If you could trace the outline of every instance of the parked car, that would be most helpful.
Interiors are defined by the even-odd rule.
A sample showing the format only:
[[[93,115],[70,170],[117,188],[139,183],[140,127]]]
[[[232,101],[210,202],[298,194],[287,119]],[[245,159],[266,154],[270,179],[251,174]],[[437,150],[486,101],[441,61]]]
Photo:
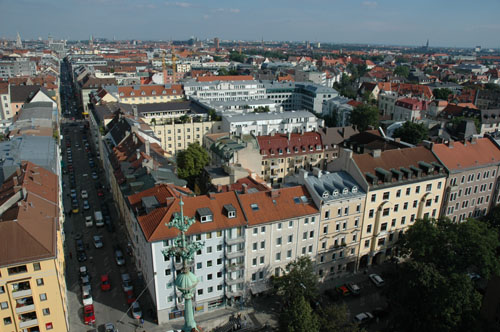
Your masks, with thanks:
[[[90,286],[82,286],[82,301],[84,306],[93,304],[93,298],[92,300],[91,290]]]
[[[95,324],[95,319],[94,306],[92,305],[87,305],[85,306],[84,307],[84,323],[87,325],[91,325]]]
[[[142,318],[142,311],[140,305],[137,301],[135,301],[132,306],[132,315],[134,319],[138,319],[138,320]]]
[[[125,292],[126,302],[129,306],[132,302],[133,304],[136,300],[135,296],[133,291],[130,290],[130,291]]]
[[[375,285],[375,286],[380,287],[384,286],[385,283],[383,279],[377,274],[371,274],[370,273],[369,278]]]
[[[91,276],[87,275],[83,277],[81,277],[81,282],[82,286],[89,286],[91,289],[90,277]]]
[[[86,266],[80,266],[79,270],[80,272],[80,277],[83,277],[88,276],[88,271]]]
[[[336,287],[337,294],[338,293],[343,296],[347,296],[351,293],[347,285],[343,285]]]
[[[103,274],[105,275],[101,275],[101,290],[103,291],[107,291],[111,289],[111,285],[110,281],[109,276],[108,274]]]
[[[124,292],[133,291],[133,287],[130,276],[128,273],[124,273],[122,274],[121,275],[122,283],[122,287]]]
[[[96,180],[99,178],[96,172],[94,170],[92,173],[92,177],[95,181]]]
[[[350,292],[354,295],[359,295],[361,290],[361,289],[357,284],[350,282],[346,284],[346,285]]]
[[[85,210],[89,210],[90,208],[88,200],[84,200],[83,203],[83,209]]]
[[[115,259],[118,266],[122,266],[125,265],[125,259],[122,251],[120,250],[122,249],[115,249]]]
[[[365,324],[371,321],[374,317],[370,312],[364,312],[356,315],[353,320],[354,323],[363,324]]]
[[[77,251],[77,259],[79,262],[83,262],[87,260],[86,252],[84,250],[81,250]]]
[[[81,193],[81,198],[84,199],[88,199],[89,195],[88,197],[88,192],[86,190],[82,190]]]
[[[103,246],[102,237],[98,235],[94,235],[96,236],[93,236],[94,245],[96,249],[102,248]]]
[[[118,331],[114,326],[112,323],[107,323],[104,325],[105,331],[103,332],[118,332]]]

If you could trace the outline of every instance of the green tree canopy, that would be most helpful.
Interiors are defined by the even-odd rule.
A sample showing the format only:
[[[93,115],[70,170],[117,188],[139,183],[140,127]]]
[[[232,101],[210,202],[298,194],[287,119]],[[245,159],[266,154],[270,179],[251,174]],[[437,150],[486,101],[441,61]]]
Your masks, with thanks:
[[[234,52],[230,52],[229,59],[230,61],[241,62],[241,63],[245,62],[246,58],[247,57],[243,54],[238,53],[240,52],[232,51]]]
[[[377,107],[373,105],[363,104],[354,108],[350,115],[350,120],[352,125],[356,125],[360,131],[366,130],[370,126],[378,127],[379,121],[379,112]]]
[[[309,256],[302,256],[287,264],[286,269],[287,272],[283,275],[279,277],[275,277],[273,280],[273,286],[276,294],[282,298],[284,302],[287,302],[302,295],[307,301],[311,301],[317,298],[318,294],[318,278],[314,269],[314,265]]]
[[[349,321],[348,314],[346,304],[343,305],[329,305],[322,309],[319,318],[320,328],[320,332],[361,332],[361,331],[358,325]]]
[[[177,170],[179,177],[180,177],[188,181],[188,183],[192,186],[197,178],[201,173],[202,169],[210,162],[210,157],[208,153],[204,148],[200,146],[198,142],[193,142],[195,143],[190,143],[187,149],[182,151],[178,152],[177,157]]]
[[[428,128],[423,124],[415,123],[408,121],[400,127],[395,130],[393,136],[401,139],[406,142],[413,144],[417,144],[428,137]]]
[[[302,295],[299,295],[287,303],[284,303],[284,308],[280,316],[279,321],[280,331],[285,332],[319,332],[319,322],[317,317],[311,309],[310,305]]]
[[[404,65],[399,65],[401,66],[397,66],[394,70],[394,75],[406,78],[408,78],[410,72],[409,67]]]
[[[447,88],[437,88],[432,91],[435,99],[448,100],[449,95],[453,94],[452,90],[451,90]]]

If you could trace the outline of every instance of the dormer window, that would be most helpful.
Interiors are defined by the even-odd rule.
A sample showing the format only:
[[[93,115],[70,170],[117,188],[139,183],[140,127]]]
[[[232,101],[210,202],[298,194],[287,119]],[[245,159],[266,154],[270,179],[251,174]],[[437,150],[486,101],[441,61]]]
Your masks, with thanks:
[[[166,90],[163,90],[162,93],[164,96],[166,94]]]
[[[174,93],[172,94],[176,94],[176,90],[171,91]]]
[[[271,155],[274,155],[274,150],[271,149],[270,152]]]
[[[324,198],[328,198],[329,196],[329,195],[328,191],[324,191],[326,192],[323,192],[322,197]]]
[[[339,191],[336,189],[332,192],[332,196],[336,197],[337,196],[338,196]]]
[[[313,146],[311,146],[309,147],[310,151],[313,151],[313,149],[314,151]]]
[[[142,90],[141,95],[144,95],[142,96],[146,95],[145,91],[143,91]]]
[[[135,96],[135,92],[131,92],[130,94],[131,96]]]
[[[351,193],[356,193],[358,190],[357,186],[353,186],[351,190],[353,192]]]
[[[123,91],[122,93],[121,91],[120,96],[123,97],[124,95]]]
[[[199,217],[199,219],[201,223],[214,221],[213,220],[213,215],[212,211],[208,208],[204,207],[206,208],[201,208],[197,209],[197,213]]]
[[[282,149],[279,149],[279,155],[282,155],[283,153]]]
[[[348,193],[348,189],[346,188],[343,189],[343,194],[347,194]]]
[[[156,95],[156,91],[154,89],[152,92],[152,95]]]
[[[294,147],[294,152],[297,153],[299,152],[297,151],[299,151],[297,147]]]
[[[258,205],[259,204],[254,203],[250,204],[251,209],[254,211],[260,210],[259,209]]]
[[[226,204],[225,206],[224,204],[224,209],[225,213],[228,218],[235,218],[236,216],[236,210],[232,204]]]
[[[302,152],[306,152],[306,147],[304,146],[302,146]]]

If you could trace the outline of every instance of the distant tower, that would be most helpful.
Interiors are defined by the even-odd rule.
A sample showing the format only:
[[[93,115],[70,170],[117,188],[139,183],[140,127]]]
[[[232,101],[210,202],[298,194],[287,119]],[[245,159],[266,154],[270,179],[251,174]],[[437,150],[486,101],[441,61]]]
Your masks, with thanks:
[[[18,48],[23,48],[23,46],[21,38],[19,32],[17,32],[16,44],[14,45]]]
[[[429,40],[428,38],[426,44],[425,48],[428,49],[429,47]]]
[[[51,45],[53,44],[53,38],[49,33],[48,38],[48,44]]]
[[[310,49],[310,43],[308,40],[306,43],[306,48],[309,49]]]
[[[89,42],[89,47],[92,48],[93,48],[93,35],[90,35]]]
[[[218,49],[220,48],[220,44],[218,43],[220,43],[219,38],[215,37],[214,40],[215,48]]]
[[[264,40],[262,35],[261,43],[261,47],[264,48]]]

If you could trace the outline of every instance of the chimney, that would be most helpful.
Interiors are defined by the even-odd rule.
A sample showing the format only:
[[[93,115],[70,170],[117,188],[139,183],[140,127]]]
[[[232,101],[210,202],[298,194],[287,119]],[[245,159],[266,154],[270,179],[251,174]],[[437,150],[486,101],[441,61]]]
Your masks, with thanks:
[[[18,180],[17,176],[14,176],[13,178],[13,182],[14,186],[17,186],[18,184]]]
[[[247,194],[248,192],[248,185],[245,183],[243,183],[242,186],[242,190],[243,194]]]
[[[136,152],[136,156],[138,161],[140,158],[140,149],[137,149]]]
[[[137,105],[133,104],[132,106],[133,114],[136,120],[138,119],[138,112]]]
[[[217,192],[222,192],[222,186],[223,185],[219,184],[217,186]]]
[[[216,195],[215,194],[214,192],[209,192],[209,194],[208,195],[211,200],[214,200]]]
[[[288,134],[288,141],[292,140],[291,139],[291,131],[289,131]]]
[[[341,135],[343,138],[347,138],[346,137],[345,127],[342,127],[341,130]]]
[[[454,141],[451,139],[448,141],[448,146],[449,148],[453,148]]]
[[[306,179],[308,177],[308,173],[307,170],[303,169],[300,169],[299,172],[299,179],[302,180]],[[302,183],[305,181],[300,181],[300,183]]]
[[[17,176],[20,176],[21,174],[21,170],[19,166],[18,168],[17,166],[16,171]]]
[[[278,190],[274,190],[274,189],[270,191],[270,194],[271,198],[276,198],[280,196],[280,191]]]
[[[381,149],[376,149],[372,151],[372,156],[375,158],[379,158],[381,155],[381,151],[382,153]]]
[[[150,144],[149,140],[146,140],[145,143],[145,151],[146,155],[150,156]]]
[[[477,142],[477,138],[475,137],[471,137],[470,140],[471,144],[476,144]]]

